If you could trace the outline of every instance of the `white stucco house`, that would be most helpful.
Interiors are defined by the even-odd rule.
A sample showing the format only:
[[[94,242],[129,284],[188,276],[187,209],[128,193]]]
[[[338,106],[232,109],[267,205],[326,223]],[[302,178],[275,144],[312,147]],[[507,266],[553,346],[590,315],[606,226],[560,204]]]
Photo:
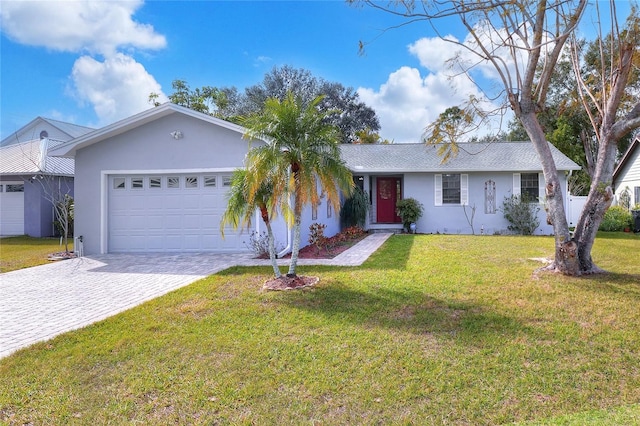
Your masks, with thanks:
[[[620,197],[626,191],[630,198],[630,208],[640,204],[640,136],[637,136],[633,141],[614,170],[613,176],[614,192],[616,196],[616,202],[620,205]]]
[[[50,150],[50,155],[75,159],[75,236],[82,236],[85,254],[116,252],[231,252],[246,251],[250,232],[263,231],[263,225],[257,214],[251,228],[239,233],[227,228],[224,240],[219,229],[220,218],[226,207],[226,197],[232,172],[244,165],[245,156],[250,146],[264,142],[244,140],[242,127],[186,108],[167,103],[76,138]],[[485,233],[504,231],[508,226],[498,209],[505,195],[516,192],[541,193],[544,183],[535,151],[530,143],[506,143],[486,145],[475,144],[452,161],[442,164],[434,149],[421,144],[371,145],[342,145],[341,153],[357,184],[369,194],[372,206],[367,224],[367,229],[400,229],[402,225],[395,213],[395,200],[405,197],[418,198],[425,207],[425,214],[418,224],[418,232],[470,233],[471,229],[464,216],[463,205],[476,206],[474,225],[478,234],[482,226]],[[302,244],[306,244],[309,226],[315,222],[327,224],[325,235],[330,236],[340,231],[340,216],[324,202],[316,209],[309,208],[303,213]],[[288,250],[293,235],[281,218],[273,223],[277,242],[283,252]],[[566,189],[566,176],[580,167],[552,147],[562,182]],[[552,231],[545,224],[538,232],[546,234]]]
[[[345,145],[341,147],[343,157],[358,183],[369,196],[371,207],[367,225],[369,229],[402,229],[402,224],[395,210],[395,201],[405,198],[415,198],[423,204],[424,214],[417,224],[417,232],[424,233],[472,234],[471,219],[474,207],[473,232],[486,234],[507,233],[508,224],[500,210],[505,197],[527,193],[531,198],[540,200],[540,225],[536,234],[552,234],[552,227],[546,224],[546,217],[543,206],[545,181],[537,154],[532,144],[528,142],[501,142],[492,144],[476,143],[461,144],[459,154],[444,165],[436,147],[423,144],[359,145]],[[579,170],[579,166],[550,144],[563,188],[565,207],[568,197],[567,177],[572,171]]]
[[[27,235],[34,237],[48,237],[55,234],[53,208],[50,195],[55,191],[73,196],[73,187],[74,163],[73,159],[59,158],[47,155],[47,151],[51,148],[93,130],[89,128],[42,117],[38,117],[0,141],[0,236]]]

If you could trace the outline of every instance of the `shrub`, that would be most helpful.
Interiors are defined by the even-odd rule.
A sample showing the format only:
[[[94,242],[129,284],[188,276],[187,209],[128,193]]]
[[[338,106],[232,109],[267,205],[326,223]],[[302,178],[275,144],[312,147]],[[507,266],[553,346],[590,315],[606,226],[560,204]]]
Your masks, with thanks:
[[[327,239],[324,234],[324,231],[327,225],[318,223],[314,223],[309,226],[310,232],[308,240],[309,244],[314,245],[318,251],[318,252],[327,245]]]
[[[505,218],[510,224],[508,227],[509,230],[522,235],[532,235],[538,227],[540,223],[538,217],[538,213],[540,209],[539,205],[535,202],[533,202],[525,197],[517,195],[512,195],[505,198],[503,202],[502,211]]]
[[[249,242],[244,241],[245,246],[255,253],[257,257],[269,257],[269,251],[268,236],[267,232],[260,233],[253,231],[249,236]],[[276,253],[279,251],[274,241],[274,246]]]
[[[347,227],[358,226],[362,227],[365,225],[367,213],[369,208],[369,200],[365,192],[358,187],[357,186],[350,198],[346,199],[341,209],[340,213],[343,226]]]
[[[404,227],[409,232],[411,222],[415,224],[422,215],[424,210],[422,204],[413,198],[405,198],[407,199],[399,200],[396,204],[397,212],[401,219]]]
[[[609,232],[623,231],[626,227],[631,227],[632,223],[632,217],[631,213],[621,206],[611,206],[605,213],[603,220],[600,225],[599,230]]]

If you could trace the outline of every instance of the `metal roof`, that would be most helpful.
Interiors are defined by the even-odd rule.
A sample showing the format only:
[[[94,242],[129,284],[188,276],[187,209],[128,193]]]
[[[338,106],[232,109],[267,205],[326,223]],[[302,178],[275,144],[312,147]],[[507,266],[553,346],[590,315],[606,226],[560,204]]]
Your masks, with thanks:
[[[33,140],[26,142],[9,145],[4,147],[0,147],[0,174],[5,175],[20,175],[40,173],[67,176],[74,176],[74,159],[52,157],[45,155],[48,149],[59,145],[64,142],[48,139],[42,140]]]
[[[353,172],[397,173],[412,172],[445,172],[522,171],[542,171],[542,166],[532,142],[496,142],[494,143],[461,143],[458,155],[447,162],[442,164],[442,159],[437,152],[439,147],[422,144],[349,144],[341,145],[341,154],[349,169]],[[549,144],[558,170],[579,170],[580,166],[561,153],[557,148]]]

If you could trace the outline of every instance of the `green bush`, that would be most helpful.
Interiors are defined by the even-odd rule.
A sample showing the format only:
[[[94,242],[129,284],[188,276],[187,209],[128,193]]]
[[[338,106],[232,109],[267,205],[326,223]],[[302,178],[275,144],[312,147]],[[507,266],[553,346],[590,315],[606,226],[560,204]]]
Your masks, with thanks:
[[[502,210],[504,217],[511,223],[508,227],[509,230],[522,235],[532,235],[538,227],[540,223],[537,215],[540,209],[538,203],[521,196],[516,195],[512,195],[504,198]]]
[[[396,202],[397,213],[400,217],[402,221],[404,228],[409,232],[411,223],[416,223],[423,213],[423,205],[414,198],[405,198],[407,199],[400,200]]]
[[[631,227],[632,223],[632,217],[631,213],[621,206],[611,206],[605,213],[603,220],[600,225],[599,229],[600,231],[613,232],[622,231],[626,228]]]
[[[346,228],[355,226],[364,227],[369,206],[369,200],[367,194],[359,188],[357,186],[350,198],[346,199],[342,207],[340,212],[343,225]]]

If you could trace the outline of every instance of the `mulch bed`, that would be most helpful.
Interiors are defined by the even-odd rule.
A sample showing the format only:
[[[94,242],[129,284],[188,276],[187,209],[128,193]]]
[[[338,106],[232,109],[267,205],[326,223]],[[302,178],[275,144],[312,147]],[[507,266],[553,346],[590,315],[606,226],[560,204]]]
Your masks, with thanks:
[[[301,289],[315,285],[319,281],[319,277],[307,276],[301,276],[289,277],[285,275],[279,278],[273,278],[265,282],[263,286],[263,290],[277,291]]]

